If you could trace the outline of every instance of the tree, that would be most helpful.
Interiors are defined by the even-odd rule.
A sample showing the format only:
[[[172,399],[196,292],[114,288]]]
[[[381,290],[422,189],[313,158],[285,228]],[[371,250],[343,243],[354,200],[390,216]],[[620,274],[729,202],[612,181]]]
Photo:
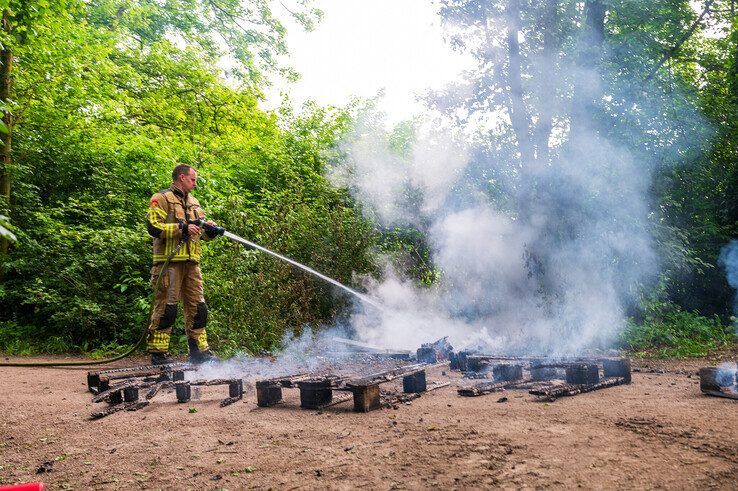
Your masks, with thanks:
[[[20,117],[14,90],[15,71],[18,63],[26,53],[39,48],[40,33],[58,30],[67,27],[74,29],[69,23],[65,23],[71,11],[81,4],[74,0],[44,0],[32,3],[19,0],[4,0],[0,4],[2,29],[0,57],[0,109],[3,113],[0,129],[0,192],[5,209],[10,209],[13,174],[13,155],[12,151],[13,129]],[[6,254],[9,244],[7,237],[0,237],[0,257]]]
[[[199,168],[202,181],[196,193],[210,216],[231,230],[313,266],[346,283],[374,268],[369,251],[375,236],[344,193],[331,188],[321,174],[327,154],[347,127],[347,112],[308,106],[303,117],[260,110],[261,90],[275,64],[285,34],[263,2],[129,1],[101,0],[78,4],[63,15],[32,26],[39,35],[15,51],[13,79],[13,201],[10,213],[18,241],[0,261],[5,276],[0,289],[0,347],[17,351],[39,342],[48,349],[90,348],[109,342],[133,342],[146,320],[149,290],[150,249],[142,220],[152,191],[167,185],[173,163],[186,162]],[[344,310],[348,300],[316,280],[282,264],[225,241],[213,243],[203,260],[214,345],[229,352],[244,347],[254,350],[268,349],[278,344],[285,332],[331,321]],[[240,49],[234,69],[227,73],[218,65],[225,48],[214,36],[229,36],[228,51]],[[297,2],[301,10],[289,8],[307,24],[315,16],[305,2]],[[249,37],[252,27],[262,34]]]
[[[662,272],[700,268],[709,262],[688,242],[686,230],[669,220],[664,194],[659,194],[662,176],[708,153],[712,129],[700,113],[701,67],[693,61],[705,41],[702,33],[706,22],[715,20],[712,1],[696,11],[684,0],[635,1],[631,0],[600,1],[444,0],[437,3],[452,46],[472,55],[477,63],[462,82],[427,97],[431,106],[454,118],[474,136],[475,156],[466,179],[474,178],[473,188],[486,191],[490,202],[528,232],[521,256],[543,304],[551,310],[574,311],[565,300],[580,293],[575,276],[595,278],[594,284],[611,286],[623,308],[632,309],[638,290],[656,285],[655,249]],[[671,273],[673,286],[688,284]],[[657,176],[656,186],[651,188],[652,177]]]

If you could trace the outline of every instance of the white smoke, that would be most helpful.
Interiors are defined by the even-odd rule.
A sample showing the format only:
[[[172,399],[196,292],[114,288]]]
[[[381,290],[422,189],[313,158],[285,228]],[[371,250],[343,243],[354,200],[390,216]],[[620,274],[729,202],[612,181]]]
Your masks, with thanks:
[[[736,377],[738,373],[738,368],[735,363],[724,362],[720,364],[717,368],[715,379],[717,383],[720,387],[729,387],[734,389],[738,381]]]
[[[371,310],[355,313],[350,322],[362,340],[389,348],[412,349],[446,335],[457,349],[481,343],[487,350],[571,354],[590,348],[609,348],[623,326],[637,289],[656,275],[657,262],[648,225],[648,191],[653,170],[618,144],[586,126],[543,166],[497,157],[490,143],[471,140],[467,129],[453,126],[446,118],[429,114],[416,128],[410,149],[397,149],[390,136],[372,117],[360,122],[345,149],[349,159],[336,165],[328,176],[336,186],[347,186],[367,211],[385,227],[415,227],[425,234],[434,262],[442,273],[440,282],[432,287],[419,287],[412,281],[403,279],[387,263],[384,281],[367,284],[370,293],[389,308],[383,313]],[[600,84],[598,75],[579,74],[580,79]]]
[[[370,120],[359,126],[348,151],[356,165],[341,165],[331,168],[329,177],[335,185],[354,189],[383,223],[416,223],[422,215],[433,213],[442,208],[468,161],[467,148],[450,139],[440,127],[433,132],[426,132],[422,141],[412,145],[412,158],[403,158],[394,150],[387,134],[376,129],[377,120]],[[422,190],[423,198],[419,204],[420,208],[409,206],[413,190]],[[452,131],[447,126],[445,131]]]
[[[273,378],[306,373],[316,373],[327,370],[334,375],[341,375],[343,370],[350,370],[357,365],[356,360],[352,358],[352,352],[333,339],[336,338],[345,338],[350,335],[346,330],[336,326],[315,331],[306,326],[300,334],[285,333],[277,353],[272,357],[255,357],[242,353],[222,362],[201,364],[195,371],[186,372],[187,380],[204,379],[218,379],[241,378],[248,381],[265,380]],[[352,363],[342,364],[340,360],[348,360]]]
[[[722,248],[719,258],[719,264],[723,266],[726,272],[726,277],[730,286],[736,290],[736,295],[734,299],[733,308],[734,317],[738,317],[738,240],[734,240]],[[735,329],[738,335],[738,321],[734,320]]]

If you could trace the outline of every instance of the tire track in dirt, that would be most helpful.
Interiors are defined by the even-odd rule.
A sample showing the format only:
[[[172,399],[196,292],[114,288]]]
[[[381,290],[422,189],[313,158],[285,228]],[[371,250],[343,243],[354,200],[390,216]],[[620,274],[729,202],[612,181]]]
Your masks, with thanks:
[[[693,428],[687,429],[682,429],[667,425],[654,418],[635,418],[620,419],[615,422],[615,426],[634,433],[646,438],[659,440],[667,444],[678,444],[707,455],[725,460],[734,464],[738,464],[738,445],[729,442],[717,441],[712,437]]]

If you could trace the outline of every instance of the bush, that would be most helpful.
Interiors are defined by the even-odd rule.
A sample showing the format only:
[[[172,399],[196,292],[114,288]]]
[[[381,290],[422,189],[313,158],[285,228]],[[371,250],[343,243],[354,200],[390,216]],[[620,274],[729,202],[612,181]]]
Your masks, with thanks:
[[[712,351],[729,346],[736,342],[736,335],[732,326],[724,326],[717,315],[711,318],[702,316],[696,313],[681,310],[676,305],[670,304],[668,310],[662,312],[658,315],[649,315],[640,323],[629,319],[625,330],[621,334],[620,343],[621,347],[634,351],[636,356],[653,356],[661,358],[674,357],[700,357],[708,355]]]

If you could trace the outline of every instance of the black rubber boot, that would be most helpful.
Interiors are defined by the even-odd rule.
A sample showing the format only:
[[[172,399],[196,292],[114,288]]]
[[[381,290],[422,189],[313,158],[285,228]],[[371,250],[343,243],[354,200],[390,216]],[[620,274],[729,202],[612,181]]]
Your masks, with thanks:
[[[200,350],[197,344],[197,339],[188,339],[188,344],[189,352],[188,363],[199,365],[200,364],[220,361],[220,359],[213,354],[210,350]]]
[[[174,361],[167,352],[151,352],[151,365],[165,365],[174,363]]]

